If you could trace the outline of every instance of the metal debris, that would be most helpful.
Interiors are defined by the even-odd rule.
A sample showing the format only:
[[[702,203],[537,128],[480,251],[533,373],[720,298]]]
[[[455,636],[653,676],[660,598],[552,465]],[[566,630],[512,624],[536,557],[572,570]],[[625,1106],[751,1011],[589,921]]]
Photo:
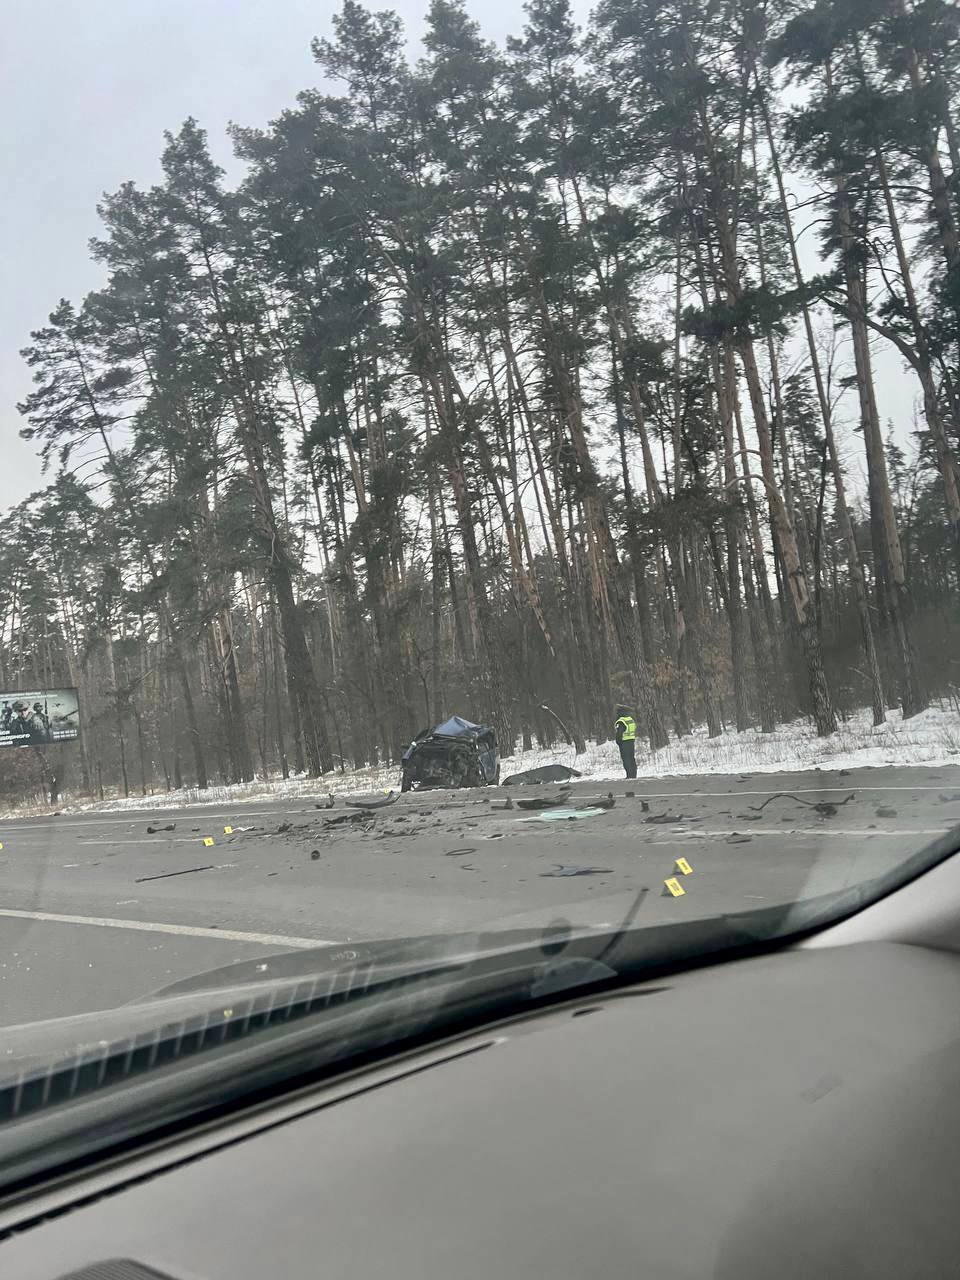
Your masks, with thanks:
[[[203,866],[195,867],[173,872],[144,877],[136,878],[134,882],[139,883],[166,878],[170,878],[183,875],[214,869],[213,863]]]
[[[516,803],[518,807],[527,810],[538,810],[554,808],[564,804],[569,797],[570,793],[568,789],[549,797],[540,797],[525,799],[518,799]]]
[[[887,806],[880,806],[875,811],[875,815],[882,818],[896,818],[898,815],[898,811],[894,808]]]
[[[840,807],[855,799],[855,793],[850,793],[844,800],[836,802],[812,802],[791,793],[775,793],[769,797],[758,806],[751,805],[750,808],[756,812],[760,812],[770,803],[778,799],[790,799],[811,808],[822,817],[834,817]]]
[[[363,810],[356,810],[348,812],[342,813],[334,817],[323,820],[324,828],[327,829],[352,823],[360,823],[369,821],[373,821],[373,815]]]
[[[379,809],[395,803],[400,795],[391,790],[386,796],[378,799],[364,800],[365,801],[346,799],[345,804],[353,808],[357,808],[369,810]]]
[[[557,764],[552,764],[517,773],[502,780],[502,785],[535,785],[568,781],[569,779],[582,777],[582,773],[572,768]]]
[[[555,870],[540,874],[540,878],[554,878],[578,876],[590,876],[602,874],[613,874],[612,869],[607,868],[578,866],[574,865],[554,864]]]

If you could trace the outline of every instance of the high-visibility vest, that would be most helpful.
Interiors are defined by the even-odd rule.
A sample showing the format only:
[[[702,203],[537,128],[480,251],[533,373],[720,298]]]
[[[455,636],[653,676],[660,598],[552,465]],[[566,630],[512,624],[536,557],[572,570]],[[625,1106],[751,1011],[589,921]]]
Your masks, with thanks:
[[[624,715],[615,722],[616,726],[623,725],[622,741],[632,741],[636,739],[636,733],[637,729],[636,722],[633,717]]]

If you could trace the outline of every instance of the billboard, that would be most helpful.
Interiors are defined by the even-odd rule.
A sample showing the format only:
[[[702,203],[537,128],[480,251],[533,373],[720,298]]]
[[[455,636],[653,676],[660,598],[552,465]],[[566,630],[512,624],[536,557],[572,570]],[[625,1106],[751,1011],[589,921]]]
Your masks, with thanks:
[[[32,746],[37,747],[75,740],[79,737],[79,702],[77,688],[35,689],[22,691],[0,692],[0,747]]]

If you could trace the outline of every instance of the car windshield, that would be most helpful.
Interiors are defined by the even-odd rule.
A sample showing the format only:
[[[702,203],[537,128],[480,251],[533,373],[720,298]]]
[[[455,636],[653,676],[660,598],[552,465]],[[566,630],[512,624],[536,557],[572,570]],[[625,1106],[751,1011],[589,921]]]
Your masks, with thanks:
[[[683,964],[743,938],[777,939],[853,910],[948,853],[960,812],[960,164],[957,12],[950,4],[827,0],[529,0],[523,5],[407,0],[392,12],[357,4],[236,3],[106,7],[16,6],[6,45],[5,235],[0,570],[0,1012],[10,1061],[0,1064],[0,1119],[24,1113],[23,1073],[101,1043],[100,1095],[123,1088],[106,1067],[113,1045],[184,1016],[232,1020],[224,990],[270,992],[322,1044],[330,1026],[296,984],[326,974],[322,1007],[355,991],[386,1006],[413,972],[443,1007],[470,957],[485,957],[480,984],[499,1014],[551,992]],[[564,978],[554,960],[575,942]]]

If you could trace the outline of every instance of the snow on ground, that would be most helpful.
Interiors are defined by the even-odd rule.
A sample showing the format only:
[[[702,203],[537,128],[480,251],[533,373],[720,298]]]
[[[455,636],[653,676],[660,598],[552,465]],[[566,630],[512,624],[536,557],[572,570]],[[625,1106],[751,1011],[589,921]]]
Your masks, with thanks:
[[[709,739],[704,728],[651,754],[638,739],[638,770],[640,778],[843,769],[913,765],[941,766],[960,765],[960,713],[950,706],[936,705],[905,722],[893,711],[883,725],[874,728],[869,710],[855,712],[828,738],[818,738],[810,721],[797,720],[764,735],[755,729]],[[166,792],[94,802],[63,803],[59,813],[105,812],[243,803],[281,799],[321,799],[328,794],[356,794],[398,787],[399,767],[386,766],[329,774],[320,779],[302,777]],[[560,763],[579,770],[587,780],[608,781],[624,777],[615,743],[588,743],[587,751],[577,756],[573,747],[562,743],[551,749],[520,750],[501,760],[502,777],[545,764]],[[30,804],[2,817],[49,812],[48,808]]]

